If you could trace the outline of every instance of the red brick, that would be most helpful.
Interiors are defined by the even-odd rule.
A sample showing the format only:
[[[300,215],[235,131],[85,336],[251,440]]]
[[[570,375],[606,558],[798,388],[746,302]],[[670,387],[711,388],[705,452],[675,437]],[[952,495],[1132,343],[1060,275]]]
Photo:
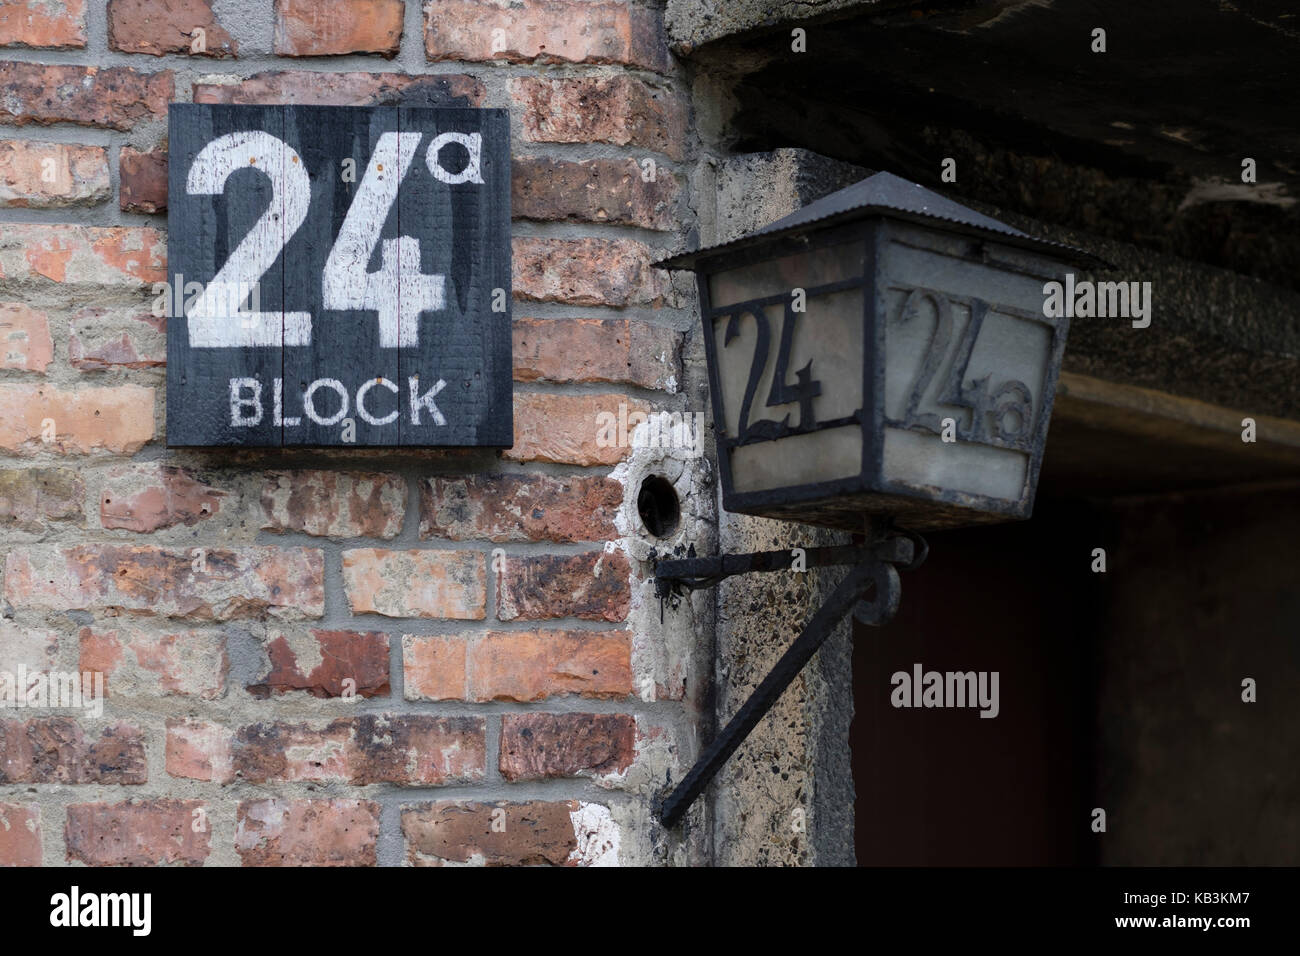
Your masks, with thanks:
[[[528,702],[571,694],[594,698],[618,698],[632,694],[631,639],[629,632],[539,631],[535,632],[495,632],[473,642],[470,651],[470,678],[469,699],[477,701],[502,700]]]
[[[375,613],[392,617],[425,617],[449,619],[483,619],[486,614],[486,591],[485,558],[481,552],[462,551],[356,549],[343,552],[343,573],[346,592],[354,614]]]
[[[403,0],[333,0],[327,4],[314,0],[276,0],[275,51],[280,56],[319,56],[355,53],[375,53],[391,58],[398,54],[402,37],[404,6]]]
[[[166,365],[165,318],[137,308],[108,308],[91,306],[79,310],[70,317],[68,352],[69,363],[79,370],[89,372],[117,369],[140,369],[161,367]]]
[[[538,461],[586,466],[597,465],[614,465],[626,458],[631,451],[630,436],[626,444],[619,444],[617,425],[621,415],[648,414],[647,406],[621,394],[557,394],[541,392],[530,393],[516,392],[514,396],[514,446],[501,452],[505,458],[520,461]]]
[[[104,729],[98,738],[88,738],[80,724],[67,717],[50,717],[21,721],[0,721],[0,783],[122,784],[133,785],[147,783],[147,767],[143,736],[139,728],[119,722]]]
[[[138,151],[129,146],[123,146],[119,153],[119,201],[121,210],[151,214],[165,211],[167,204],[168,179],[167,174],[167,150],[159,148],[144,152]]]
[[[512,323],[514,376],[515,381],[582,382],[608,382],[676,392],[680,378],[679,354],[683,335],[674,329],[634,320],[616,319],[545,319],[519,318]]]
[[[22,62],[0,62],[0,88],[6,91],[0,101],[0,120],[19,126],[30,123],[47,124],[62,122],[121,130],[131,129],[137,122],[166,119],[167,105],[175,96],[172,71],[141,72],[129,67],[104,67],[42,64]]]
[[[20,668],[25,668],[28,673],[45,673],[52,669],[57,660],[59,645],[59,636],[57,632],[48,630],[22,627],[0,618],[0,675],[16,675]],[[0,678],[0,687],[10,683],[11,677]]]
[[[437,786],[481,780],[485,774],[486,751],[485,720],[477,717],[437,717],[430,715],[394,715],[382,714],[336,719],[318,731],[305,724],[261,723],[240,728],[231,746],[236,776],[247,782],[332,782],[359,785],[386,783],[408,786]]]
[[[585,620],[624,621],[630,602],[630,564],[620,552],[603,551],[576,555],[522,555],[508,557],[504,571],[498,577],[497,613],[501,620],[577,617]]]
[[[603,541],[617,536],[613,519],[623,500],[623,485],[604,477],[528,475],[470,475],[427,478],[421,482],[421,537],[460,540],[485,539],[502,542],[521,541]]]
[[[106,150],[102,147],[19,140],[0,141],[0,206],[11,207],[50,208],[93,205],[107,199],[111,193]]]
[[[353,779],[355,750],[351,745],[354,728],[350,719],[338,719],[321,729],[315,729],[307,725],[268,722],[244,726],[237,731],[230,742],[231,757],[235,776],[247,782],[257,783],[306,781],[347,783]]]
[[[265,518],[261,527],[274,532],[298,532],[316,536],[393,538],[400,532],[405,512],[406,487],[404,479],[396,475],[380,473],[352,473],[328,471],[269,472],[261,494],[261,505]]]
[[[41,815],[39,806],[27,804],[0,803],[0,867],[34,867],[42,865],[41,828]],[[4,8],[0,7],[0,18]]]
[[[514,298],[523,301],[559,302],[571,305],[598,306],[658,305],[668,289],[666,274],[650,267],[656,257],[643,243],[625,239],[557,239],[517,237],[512,240],[513,258],[512,281]]]
[[[238,807],[235,847],[244,866],[375,866],[381,809],[379,803],[351,799],[311,800],[265,799],[241,802]]]
[[[520,116],[523,139],[532,142],[571,143],[600,143],[638,147],[658,152],[676,160],[684,159],[688,116],[686,101],[678,94],[651,86],[631,76],[619,75],[614,77],[549,79],[540,77],[526,77],[511,80],[509,86],[511,97]]]
[[[663,231],[674,231],[683,224],[678,209],[680,188],[677,178],[666,169],[656,169],[653,180],[644,179],[642,166],[634,159],[600,159],[573,161],[523,156],[512,162],[512,216],[516,219],[569,222],[622,224]]]
[[[85,0],[0,0],[0,46],[20,46],[45,49],[59,49],[82,48],[86,46]]]
[[[429,60],[602,63],[630,65],[664,73],[671,67],[659,11],[615,0],[439,0],[425,5],[425,46]]]
[[[65,468],[38,468],[24,469],[0,468],[0,528],[13,528],[34,533],[48,530],[53,522],[83,518],[84,484],[77,471]]]
[[[60,454],[90,454],[95,453],[134,454],[154,437],[154,388],[129,385],[68,389],[47,385],[0,385],[0,403],[7,411],[0,419],[0,448],[13,453],[27,455],[45,452]],[[44,441],[47,422],[52,441]]]
[[[204,548],[204,570],[194,570],[198,549],[86,544],[64,548],[42,547],[10,549],[5,562],[5,594],[8,601],[19,608],[47,608],[61,611],[81,609],[215,620],[269,616],[290,619],[323,616],[323,554],[316,549],[251,547],[238,549]]]
[[[201,865],[210,853],[210,822],[196,827],[196,812],[205,810],[204,802],[196,800],[156,799],[113,804],[97,803],[68,805],[64,834],[67,859],[95,866],[153,866],[167,864]]]
[[[193,720],[168,719],[166,724],[165,769],[170,776],[212,782],[222,784],[235,780],[231,734],[227,729],[213,723]]]
[[[193,526],[219,512],[226,493],[201,481],[184,467],[151,464],[118,467],[109,471],[105,477],[100,499],[100,519],[103,527],[145,533],[178,525]]]
[[[108,40],[110,49],[123,52],[161,56],[170,52],[220,58],[237,56],[237,44],[216,20],[209,0],[167,0],[161,3],[156,0],[108,0]],[[198,29],[203,31],[201,47],[196,47]]]
[[[272,71],[256,74],[237,83],[199,83],[194,85],[193,100],[200,103],[327,105],[395,105],[427,107],[478,107],[486,97],[483,85],[476,77],[460,74],[446,74],[415,76],[395,73]]]
[[[512,782],[553,778],[617,774],[624,772],[635,759],[636,723],[634,716],[623,714],[568,713],[564,714],[508,714],[503,716],[500,747],[499,768],[503,776]]]
[[[53,346],[47,315],[18,302],[0,302],[0,368],[12,370],[44,373],[53,358]]]
[[[436,636],[404,635],[402,640],[404,697],[408,700],[462,700],[466,697],[467,659],[467,644],[465,639],[454,636]]]
[[[166,239],[162,233],[150,227],[101,227],[76,225],[8,224],[0,237],[0,278],[16,281],[41,278],[73,287],[84,286],[97,292],[105,288],[127,291],[141,290],[166,280]]]
[[[361,697],[387,696],[389,692],[389,636],[383,633],[340,630],[312,630],[309,634],[289,633],[273,633],[267,643],[270,671],[246,688],[254,697],[263,698],[292,691],[305,691],[316,698],[335,698],[343,696],[347,679],[351,681],[350,692]]]
[[[402,807],[402,827],[407,845],[407,859],[411,865],[434,866],[450,864],[478,863],[489,866],[558,865],[579,865],[584,854],[583,842],[590,843],[593,835],[583,830],[584,806],[576,801],[559,802],[491,803],[442,801]]]
[[[85,627],[80,630],[80,672],[85,673],[103,673],[105,698],[128,696],[183,696],[211,700],[224,695],[228,662],[224,637],[220,633],[195,631],[155,634],[133,628],[99,629]]]

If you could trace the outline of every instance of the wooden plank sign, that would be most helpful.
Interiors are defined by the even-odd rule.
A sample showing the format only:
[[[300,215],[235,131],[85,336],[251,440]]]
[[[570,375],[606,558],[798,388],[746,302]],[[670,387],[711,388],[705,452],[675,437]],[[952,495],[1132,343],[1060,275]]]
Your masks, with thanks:
[[[169,446],[511,446],[513,438],[512,408],[509,124],[505,110],[172,104],[169,115],[169,259],[168,308],[167,440]]]

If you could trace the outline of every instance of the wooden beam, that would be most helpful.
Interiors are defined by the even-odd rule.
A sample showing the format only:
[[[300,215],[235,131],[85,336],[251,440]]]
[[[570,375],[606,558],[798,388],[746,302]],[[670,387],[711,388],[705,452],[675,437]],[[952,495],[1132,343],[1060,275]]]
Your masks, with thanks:
[[[1254,455],[1278,462],[1293,462],[1300,466],[1300,422],[1231,409],[1183,396],[1103,380],[1070,372],[1061,372],[1053,412],[1053,422],[1068,422],[1128,435],[1240,455],[1245,448]],[[1254,448],[1242,441],[1243,418],[1255,419],[1257,440]]]

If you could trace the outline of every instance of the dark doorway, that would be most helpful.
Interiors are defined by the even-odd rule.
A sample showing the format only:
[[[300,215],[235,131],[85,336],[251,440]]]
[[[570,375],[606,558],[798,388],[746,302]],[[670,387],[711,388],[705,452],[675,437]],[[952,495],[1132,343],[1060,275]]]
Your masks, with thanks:
[[[1300,735],[1300,594],[1294,544],[1300,537],[1300,493],[1292,444],[1248,444],[1206,416],[1204,425],[1072,400],[1057,403],[1033,517],[1025,522],[931,534],[929,560],[904,579],[900,612],[885,628],[855,627],[852,746],[857,861],[865,865],[1273,865],[1294,863],[1300,848],[1300,773],[1293,758]],[[893,707],[891,676],[918,664],[926,671],[999,671],[999,715],[980,719],[978,708]],[[1092,811],[1099,806],[1108,814],[1104,836],[1091,831]],[[1095,548],[1106,551],[1106,573],[1093,573]]]
[[[855,715],[850,734],[856,792],[856,852],[859,865],[1087,865],[1093,862],[1086,803],[1093,792],[1094,642],[1105,576],[1091,572],[1090,558],[1106,516],[1077,501],[1039,502],[1033,521],[931,535],[930,557],[921,570],[903,577],[904,598],[897,618],[883,629],[855,625],[853,667]],[[893,707],[891,674],[912,671],[916,663],[928,671],[998,671],[998,716],[981,719],[978,709]]]

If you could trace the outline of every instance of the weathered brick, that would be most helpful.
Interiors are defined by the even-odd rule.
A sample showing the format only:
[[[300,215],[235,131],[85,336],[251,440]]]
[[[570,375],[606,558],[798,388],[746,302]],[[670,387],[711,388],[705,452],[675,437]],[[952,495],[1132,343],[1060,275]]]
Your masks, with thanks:
[[[350,719],[339,719],[331,722],[320,730],[307,725],[268,722],[248,725],[238,729],[229,744],[235,776],[249,782],[260,783],[276,781],[349,782],[353,774],[351,759],[356,755],[351,743],[354,728]]]
[[[564,865],[577,846],[571,815],[579,808],[577,802],[481,803],[442,801],[402,808],[402,824],[410,864],[439,865],[448,862],[458,863],[479,862],[485,865]]]
[[[666,169],[655,169],[654,179],[646,179],[642,166],[633,159],[600,159],[573,161],[521,156],[512,162],[512,216],[517,219],[620,224],[670,231],[682,226],[677,209],[680,188],[677,178]]]
[[[500,747],[499,768],[503,776],[512,782],[589,775],[619,774],[626,770],[635,759],[636,723],[634,716],[623,714],[568,713],[564,714],[508,714],[503,716]]]
[[[44,49],[61,49],[82,48],[86,46],[85,0],[0,0],[0,46],[21,46]]]
[[[22,62],[0,62],[0,88],[6,91],[0,101],[0,120],[19,126],[30,123],[47,124],[63,122],[122,130],[130,130],[138,121],[165,119],[167,103],[175,96],[172,71],[141,72],[129,67],[104,67],[42,64]]]
[[[53,346],[47,315],[18,302],[2,302],[0,306],[0,368],[14,370],[44,373],[53,358]]]
[[[449,636],[404,635],[402,640],[404,697],[408,700],[460,700],[465,698],[467,670],[467,643],[464,638]]]
[[[0,867],[39,867],[42,862],[41,833],[41,815],[39,806],[32,804],[0,803]],[[3,16],[3,7],[0,7],[0,16]]]
[[[516,392],[514,396],[514,446],[502,452],[504,458],[520,461],[538,461],[587,466],[596,465],[613,465],[627,457],[631,450],[630,437],[626,443],[619,442],[618,422],[635,413],[647,414],[647,406],[620,394],[564,394]]]
[[[286,619],[323,616],[323,553],[314,549],[281,549],[264,547],[194,549],[85,544],[66,548],[40,547],[10,549],[5,561],[5,596],[16,607],[78,610],[124,611],[136,614],[214,620],[254,617],[265,614]]]
[[[198,800],[156,799],[113,804],[97,803],[68,805],[64,834],[67,859],[97,866],[153,866],[167,864],[201,865],[210,853],[211,826],[195,827],[198,811],[206,812],[205,804]]]
[[[154,437],[154,388],[132,385],[68,389],[47,385],[17,385],[0,385],[0,406],[7,410],[0,418],[0,449],[27,456],[43,451],[61,454],[90,454],[95,453],[134,454]]]
[[[126,369],[156,368],[166,365],[165,318],[134,307],[105,308],[92,306],[80,309],[70,317],[68,356],[70,364],[81,371],[92,372],[119,368]]]
[[[0,206],[13,207],[52,208],[96,204],[108,198],[111,192],[106,151],[103,147],[40,142],[27,140],[0,140]]]
[[[147,783],[147,767],[143,736],[139,729],[126,723],[118,723],[105,728],[97,738],[89,738],[76,720],[64,717],[48,717],[22,721],[0,721],[0,783],[124,784],[133,785]]]
[[[498,579],[497,613],[501,620],[534,620],[572,616],[587,620],[620,621],[625,620],[630,600],[630,565],[623,553],[605,551],[575,555],[523,555],[510,557]]]
[[[355,53],[375,53],[391,58],[398,54],[402,37],[404,6],[403,0],[336,0],[323,4],[315,0],[275,0],[275,52],[280,56],[319,56]]]
[[[624,498],[622,485],[611,479],[597,476],[497,475],[463,475],[427,478],[421,482],[421,537],[460,540],[487,539],[494,541],[603,541],[617,536],[613,519]]]
[[[210,0],[168,0],[164,4],[154,0],[108,0],[108,39],[110,49],[128,53],[148,54],[159,56],[169,53],[179,53],[219,58],[237,56],[237,44],[216,20]]]
[[[596,698],[626,697],[632,693],[631,638],[629,632],[539,631],[535,632],[493,632],[472,643],[470,650],[470,676],[469,699],[477,701],[501,700],[529,702],[567,694]]]
[[[129,146],[123,146],[119,153],[119,202],[121,210],[151,214],[165,211],[167,204],[167,151],[161,148],[145,151],[138,151]]]
[[[481,780],[485,773],[486,750],[485,721],[477,717],[446,717],[381,714],[336,719],[318,731],[305,724],[262,723],[241,727],[232,744],[232,757],[236,775],[247,782],[334,782],[358,785],[389,783],[408,786],[436,786]]]
[[[224,784],[235,780],[231,734],[226,728],[210,722],[178,719],[168,719],[166,724],[165,769],[170,776]]]
[[[238,807],[235,847],[244,866],[375,866],[381,812],[379,803],[351,799],[313,800],[265,799],[241,802]]]
[[[510,95],[520,115],[523,139],[533,142],[576,143],[605,143],[649,149],[679,161],[686,154],[687,102],[678,94],[651,86],[631,76],[619,75],[614,77],[549,79],[540,77],[517,78],[509,82]]]
[[[47,673],[56,662],[59,646],[59,636],[57,632],[43,629],[21,627],[7,620],[0,619],[0,674],[16,675],[20,667],[26,669],[28,673]],[[21,690],[25,693],[26,689],[14,687],[10,692]],[[9,679],[0,677],[0,683]]]
[[[616,0],[439,0],[425,5],[425,46],[429,60],[477,61],[607,63],[628,65],[666,73],[670,66],[662,19],[657,10]]]
[[[261,494],[261,504],[265,518],[261,527],[274,532],[295,532],[318,536],[393,538],[400,532],[405,512],[406,484],[398,475],[379,473],[353,473],[330,471],[269,472]]]
[[[479,803],[456,801],[441,801],[408,806],[402,808],[402,826],[407,846],[407,858],[410,865],[437,865],[475,863],[482,865],[617,865],[620,835],[606,807],[576,802]]]
[[[485,557],[481,552],[461,551],[356,549],[343,552],[343,573],[346,592],[353,614],[376,613],[391,617],[426,617],[450,619],[483,619],[486,614],[486,586]]]
[[[313,630],[306,634],[297,632],[273,633],[266,644],[271,669],[256,682],[246,687],[254,697],[263,698],[292,691],[305,691],[318,699],[342,697],[346,691],[361,697],[387,696],[389,692],[389,637],[386,633],[340,630]]]
[[[151,287],[153,283],[166,281],[166,239],[162,233],[150,227],[101,227],[76,225],[8,224],[0,236],[0,279],[19,280],[42,278],[74,287],[86,287],[100,293],[104,288],[134,291]]]
[[[658,305],[668,288],[665,273],[650,266],[656,257],[643,243],[625,239],[560,239],[517,237],[512,240],[513,258],[512,279],[514,299],[526,301],[560,302],[571,305],[624,307],[630,305]]]
[[[287,102],[299,105],[399,105],[415,107],[474,107],[482,105],[486,90],[478,78],[462,74],[445,74],[418,76],[394,73],[271,71],[257,74],[236,83],[196,83],[192,97],[197,103],[278,104]]]
[[[79,632],[80,648],[80,672],[85,673],[103,673],[106,698],[126,696],[187,696],[210,701],[224,695],[228,662],[224,637],[219,633],[195,630],[158,634],[132,628],[101,629],[85,627]]]
[[[619,319],[545,319],[519,318],[513,322],[513,360],[515,381],[584,382],[610,382],[675,392],[680,378],[679,355],[683,335],[676,330],[642,321]]]
[[[67,468],[36,468],[24,469],[0,468],[0,528],[14,528],[33,533],[49,530],[51,522],[79,519],[83,516],[84,484],[78,472]]]
[[[199,480],[192,472],[182,467],[150,463],[117,467],[106,473],[100,497],[100,519],[103,527],[146,533],[182,524],[192,526],[218,513],[226,493]]]

